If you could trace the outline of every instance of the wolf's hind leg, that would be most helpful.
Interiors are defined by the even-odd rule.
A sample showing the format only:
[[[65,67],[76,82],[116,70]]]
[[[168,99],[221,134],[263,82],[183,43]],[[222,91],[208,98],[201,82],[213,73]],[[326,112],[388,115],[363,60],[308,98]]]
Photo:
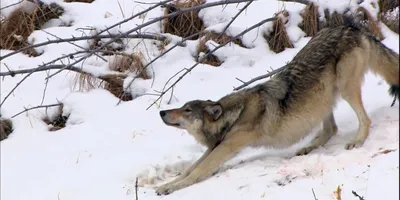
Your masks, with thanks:
[[[329,115],[324,118],[323,123],[323,127],[321,131],[318,134],[312,141],[310,145],[299,150],[296,154],[298,156],[307,154],[313,150],[327,143],[327,142],[332,136],[336,134],[338,129],[335,120],[333,113],[331,112]]]
[[[359,125],[357,134],[355,138],[349,143],[344,148],[348,150],[355,148],[361,147],[365,141],[369,134],[370,124],[371,126],[371,120],[367,114],[363,104],[361,91],[365,73],[366,73],[368,64],[366,62],[363,55],[363,51],[361,49],[357,49],[343,57],[337,65],[338,77],[338,88],[341,95],[344,100],[349,104],[356,114],[358,119]]]

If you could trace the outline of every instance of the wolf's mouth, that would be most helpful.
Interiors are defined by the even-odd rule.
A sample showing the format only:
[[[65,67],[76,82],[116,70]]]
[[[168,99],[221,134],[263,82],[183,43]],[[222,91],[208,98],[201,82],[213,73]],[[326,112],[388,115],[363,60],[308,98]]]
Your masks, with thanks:
[[[171,123],[164,121],[165,123],[166,124],[171,126],[180,127],[180,124],[178,123]]]

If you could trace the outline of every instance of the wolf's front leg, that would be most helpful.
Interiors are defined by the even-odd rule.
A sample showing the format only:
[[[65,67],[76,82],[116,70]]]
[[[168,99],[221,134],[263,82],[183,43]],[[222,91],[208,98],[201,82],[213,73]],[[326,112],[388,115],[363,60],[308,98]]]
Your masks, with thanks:
[[[156,192],[159,195],[165,194],[163,195],[169,194],[177,190],[184,188],[201,181],[205,179],[213,174],[217,171],[219,167],[227,161],[232,158],[244,148],[250,144],[255,142],[256,137],[252,134],[240,132],[239,132],[232,135],[228,138],[223,141],[200,163],[199,163],[187,177],[177,182],[163,186],[157,189]]]
[[[189,167],[186,169],[184,171],[181,175],[170,182],[167,183],[162,185],[157,189],[160,189],[166,187],[168,187],[168,185],[174,184],[182,180],[188,176],[194,169],[197,166],[211,153],[212,149],[213,148],[208,148],[198,160]]]

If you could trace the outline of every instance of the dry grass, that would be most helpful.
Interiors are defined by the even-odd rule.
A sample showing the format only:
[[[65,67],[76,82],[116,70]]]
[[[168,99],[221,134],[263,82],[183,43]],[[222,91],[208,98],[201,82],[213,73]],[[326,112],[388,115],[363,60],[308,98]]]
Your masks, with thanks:
[[[56,131],[61,129],[65,127],[69,116],[63,116],[62,114],[63,108],[63,104],[60,104],[60,106],[58,106],[57,112],[55,117],[53,118],[55,119],[50,119],[47,117],[44,118],[43,121],[44,122],[48,125],[50,125],[48,130],[51,131]]]
[[[210,52],[206,45],[206,42],[211,40],[221,45],[222,44],[226,44],[230,41],[232,37],[231,37],[226,34],[221,34],[213,32],[207,32],[201,36],[198,47],[198,51],[196,60],[199,61],[199,57],[200,53],[206,53]],[[214,66],[219,66],[223,63],[214,55],[208,55],[203,61],[202,63],[207,64]],[[232,42],[242,47],[245,47],[240,39],[237,39]]]
[[[341,196],[342,190],[340,186],[339,184],[337,188],[335,192],[334,190],[335,197],[336,195],[336,200],[342,200],[342,194]]]
[[[303,19],[302,23],[300,26],[300,27],[306,34],[306,36],[309,36],[314,37],[317,33],[319,30],[319,24],[320,24],[319,20],[318,5],[317,7],[314,3],[310,3],[303,11],[301,14],[301,15]]]
[[[289,17],[289,13],[285,11],[281,11],[281,12],[275,14],[275,16],[282,15],[284,16],[282,17],[278,17],[278,19],[273,22],[272,32],[268,33],[264,33],[263,36],[266,39],[271,50],[277,53],[279,53],[283,51],[287,48],[292,48],[294,47],[288,36],[285,26],[285,23],[283,18]]]
[[[329,10],[324,10],[325,20],[321,22],[319,19],[320,16],[318,12],[318,6],[311,3],[303,10],[301,14],[303,18],[303,21],[300,27],[306,34],[306,35],[311,37],[315,36],[317,32],[326,27],[334,27],[342,25],[344,23],[344,19],[343,15],[335,11],[331,15]],[[361,18],[360,20],[364,23],[365,27],[368,28],[375,37],[380,40],[384,39],[380,29],[377,22],[371,15],[367,10],[360,6],[357,11],[360,14]],[[394,24],[394,29],[396,26]],[[397,17],[397,23],[398,19]],[[397,26],[398,27],[398,22]]]
[[[0,141],[6,139],[13,131],[13,125],[11,120],[7,119],[0,119]]]
[[[85,74],[79,73],[75,78],[75,88],[77,87],[79,91],[85,91],[96,88],[103,88],[111,92],[115,96],[119,98],[124,101],[129,101],[133,99],[129,93],[124,93],[124,87],[123,83],[124,81],[123,77],[112,75],[103,76],[99,78],[94,77],[89,74]],[[144,68],[144,58],[142,53],[137,53],[130,55],[115,55],[113,59],[109,63],[109,68],[110,70],[127,74],[134,74],[143,79],[149,79],[150,77],[148,73]]]
[[[395,32],[399,34],[399,0],[381,0],[377,3],[379,3],[379,13],[378,18],[390,29]]]
[[[95,0],[64,0],[64,2],[71,3],[69,2],[74,2],[87,3],[91,3]]]
[[[134,73],[135,75],[139,75],[139,77],[145,79],[149,79],[150,77],[144,69],[143,55],[141,54],[136,54],[138,55],[133,54],[132,56],[116,56],[113,62],[110,63],[110,70],[111,70],[124,73]],[[123,84],[122,85],[121,85],[119,81],[110,81],[105,83],[104,88],[105,89],[109,91],[117,97],[124,101],[128,101],[133,99],[131,95],[126,93],[124,95],[124,91]],[[121,78],[122,82],[123,83],[123,81]]]
[[[64,11],[61,7],[54,3],[49,5],[43,4],[41,7],[37,6],[32,13],[25,13],[22,9],[18,9],[11,14],[7,19],[1,22],[0,29],[0,49],[17,50],[21,48],[25,47],[29,45],[27,39],[31,33],[35,30],[39,30],[45,23],[52,19],[57,18],[62,15]],[[32,56],[38,56],[38,53],[32,49],[24,52],[25,53]]]
[[[173,17],[166,18],[164,21],[164,33],[168,33],[182,37],[187,37],[203,30],[204,29],[204,25],[202,21],[198,16],[198,11],[193,11],[191,12],[183,13]],[[167,5],[165,11],[165,15],[175,12],[182,8],[188,8],[204,4],[206,0],[179,0]],[[199,38],[193,37],[192,39],[195,40]]]

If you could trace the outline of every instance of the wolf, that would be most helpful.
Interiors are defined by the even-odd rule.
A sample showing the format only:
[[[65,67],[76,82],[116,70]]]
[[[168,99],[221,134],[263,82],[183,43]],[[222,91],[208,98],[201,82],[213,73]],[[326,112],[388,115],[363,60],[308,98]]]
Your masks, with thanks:
[[[348,150],[361,147],[368,137],[371,121],[364,108],[361,93],[364,76],[368,70],[381,76],[390,86],[389,93],[397,100],[400,92],[399,75],[399,55],[390,49],[386,47],[367,30],[354,23],[344,23],[343,25],[325,28],[319,31],[296,55],[283,70],[265,82],[229,94],[216,101],[208,100],[194,100],[186,103],[180,108],[159,111],[161,118],[166,125],[185,130],[208,149],[199,159],[174,180],[157,188],[155,192],[159,195],[166,195],[204,180],[216,173],[222,164],[235,156],[244,148],[265,146],[275,148],[286,148],[296,143],[310,134],[311,130],[322,123],[322,128],[312,140],[310,144],[297,152],[297,155],[304,155],[327,142],[338,130],[333,113],[334,108],[340,97],[348,103],[357,115],[358,123],[358,132],[344,147]]]

